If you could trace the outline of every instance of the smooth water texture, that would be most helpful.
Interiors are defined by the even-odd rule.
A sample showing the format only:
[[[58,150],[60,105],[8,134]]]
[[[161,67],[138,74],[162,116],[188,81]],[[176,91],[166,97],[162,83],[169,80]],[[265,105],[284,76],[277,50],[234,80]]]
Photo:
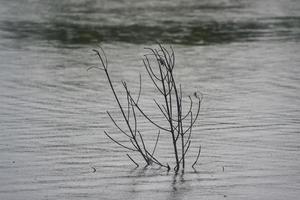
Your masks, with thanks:
[[[1,0],[0,6],[0,199],[7,200],[29,199],[33,200],[50,199],[203,199],[298,199],[300,194],[300,14],[300,2],[296,0],[215,0],[211,1],[150,0],[146,1],[134,0],[125,1],[65,0],[42,1],[36,0]],[[126,80],[134,92],[138,88],[138,72],[146,76],[141,60],[147,46],[155,47],[155,40],[173,45],[177,60],[176,78],[182,85],[186,96],[197,90],[205,94],[200,119],[194,129],[191,148],[188,154],[188,166],[184,174],[176,174],[156,167],[138,168],[125,156],[127,152],[112,142],[102,132],[107,129],[117,140],[126,141],[116,130],[105,111],[111,110],[117,120],[122,120],[103,71],[85,70],[100,63],[91,50],[100,44],[106,51],[109,61],[109,68],[118,93],[122,91],[120,80]],[[142,101],[146,111],[157,120],[163,119],[152,100],[157,93],[151,87],[150,80],[144,76],[143,83]],[[161,159],[169,162],[173,161],[168,135],[162,135],[157,154]],[[139,124],[145,132],[147,144],[152,148],[157,130],[144,121]],[[195,171],[190,166],[196,157],[199,144],[203,148]],[[131,154],[138,162],[143,163],[139,155]]]

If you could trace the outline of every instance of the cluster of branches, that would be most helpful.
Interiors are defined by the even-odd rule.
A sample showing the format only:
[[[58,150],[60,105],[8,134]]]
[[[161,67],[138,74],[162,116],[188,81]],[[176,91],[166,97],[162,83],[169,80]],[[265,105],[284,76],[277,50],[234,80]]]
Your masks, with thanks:
[[[151,118],[143,109],[139,103],[141,92],[141,74],[140,77],[139,92],[137,98],[134,98],[127,86],[126,82],[122,81],[122,85],[126,93],[127,106],[121,106],[120,99],[117,95],[111,80],[108,70],[108,62],[105,53],[100,46],[100,51],[94,50],[100,60],[101,67],[95,67],[104,71],[111,89],[126,125],[126,129],[122,128],[121,127],[108,111],[106,112],[118,130],[128,138],[128,144],[132,144],[129,146],[121,143],[112,137],[109,133],[105,131],[106,136],[120,146],[133,152],[138,152],[142,157],[146,163],[146,165],[156,164],[167,169],[169,171],[171,169],[168,163],[164,164],[155,156],[155,153],[161,132],[163,132],[169,135],[172,143],[174,155],[175,165],[174,170],[178,171],[181,165],[184,171],[185,165],[186,155],[191,145],[192,129],[199,116],[202,99],[202,95],[195,92],[192,96],[188,96],[189,105],[187,111],[183,114],[183,98],[181,84],[177,85],[174,77],[175,55],[171,46],[169,50],[160,44],[158,44],[159,48],[158,49],[146,48],[150,53],[144,55],[143,62],[145,68],[154,86],[163,99],[162,102],[158,102],[158,98],[153,100],[159,112],[165,120],[167,125],[160,124]],[[158,130],[154,147],[151,151],[146,144],[140,129],[139,131],[137,116],[138,112],[151,124],[155,126]],[[192,167],[196,164],[199,158],[201,150],[201,146],[199,147],[198,153]],[[137,162],[128,154],[127,155],[130,160],[139,166]]]

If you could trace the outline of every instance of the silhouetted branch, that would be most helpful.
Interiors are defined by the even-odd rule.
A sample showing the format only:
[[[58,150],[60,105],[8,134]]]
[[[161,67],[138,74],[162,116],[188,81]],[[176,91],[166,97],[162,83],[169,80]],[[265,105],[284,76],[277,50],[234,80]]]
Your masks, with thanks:
[[[137,105],[140,99],[142,87],[142,83],[141,74],[139,74],[139,89],[138,96],[136,101]]]
[[[114,142],[120,146],[121,146],[126,149],[133,151],[138,151],[135,149],[133,149],[122,144],[114,139],[105,131],[104,132],[106,135],[108,137]]]
[[[127,137],[132,138],[131,136],[127,134],[124,130],[119,127],[119,126],[108,111],[107,112],[107,113],[111,120],[114,124],[120,131],[121,132],[127,136]]]
[[[133,163],[138,167],[139,167],[138,163],[133,160],[129,155],[130,154],[126,154]]]
[[[160,130],[159,129],[156,140],[155,145],[154,147],[151,155],[153,156],[155,152],[159,139],[160,134]]]
[[[192,166],[193,169],[194,167],[194,166],[197,162],[200,156],[201,151],[201,147],[200,145],[199,149],[196,160],[195,161]]]

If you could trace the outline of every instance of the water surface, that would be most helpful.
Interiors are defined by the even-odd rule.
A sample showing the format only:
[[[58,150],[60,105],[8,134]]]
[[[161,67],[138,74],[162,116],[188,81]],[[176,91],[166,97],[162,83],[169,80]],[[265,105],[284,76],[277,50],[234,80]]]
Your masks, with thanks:
[[[199,1],[135,1],[57,0],[49,1],[27,0],[2,0],[0,8],[0,139],[0,199],[176,199],[297,199],[300,194],[299,144],[300,116],[300,45],[300,3],[295,0],[282,1],[270,0],[263,1],[229,0]],[[196,172],[189,166],[184,174],[175,174],[155,167],[137,168],[129,161],[124,150],[113,143],[103,134],[104,129],[110,131],[117,139],[124,140],[115,130],[106,113],[108,109],[119,119],[117,107],[102,71],[85,71],[88,67],[97,65],[98,61],[91,49],[100,43],[107,52],[110,68],[117,90],[121,91],[120,80],[126,80],[133,90],[137,89],[138,72],[144,73],[141,59],[145,46],[154,47],[156,40],[173,45],[177,58],[177,80],[185,87],[184,96],[199,90],[205,95],[200,119],[194,130],[193,141],[188,157],[188,165],[192,164],[200,143],[203,147]],[[155,91],[148,87],[151,80],[144,78],[142,98],[147,112],[159,120],[163,117],[158,115],[152,101]],[[157,152],[161,159],[171,162],[173,158],[170,153],[168,136],[163,135]],[[143,121],[140,126],[149,136],[146,141],[153,146],[152,134],[157,131]],[[137,155],[133,155],[136,160],[143,162]]]

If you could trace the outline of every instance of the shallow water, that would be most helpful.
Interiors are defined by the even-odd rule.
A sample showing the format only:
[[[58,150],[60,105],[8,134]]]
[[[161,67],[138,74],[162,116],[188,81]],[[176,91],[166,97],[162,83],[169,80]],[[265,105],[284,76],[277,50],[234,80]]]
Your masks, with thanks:
[[[0,152],[0,199],[181,199],[297,199],[300,194],[300,145],[300,66],[300,36],[300,3],[295,0],[241,1],[225,0],[203,1],[106,1],[73,1],[3,0],[0,7]],[[118,91],[122,88],[117,80],[127,80],[130,88],[137,89],[138,72],[144,73],[141,60],[145,46],[153,46],[155,39],[173,44],[177,58],[177,79],[185,89],[184,95],[188,95],[199,89],[204,95],[201,118],[194,129],[193,141],[188,157],[188,165],[193,162],[200,143],[202,151],[196,172],[189,166],[184,174],[167,173],[164,169],[135,167],[126,156],[126,152],[106,138],[102,131],[108,130],[121,141],[105,111],[110,109],[118,119],[117,107],[102,71],[85,71],[88,67],[97,65],[98,61],[91,49],[100,43],[107,52],[111,73]],[[156,114],[152,100],[155,91],[148,87],[151,80],[144,78],[142,98],[148,112],[159,120],[162,116]],[[171,161],[168,137],[163,135],[156,153],[164,160]],[[140,126],[150,134],[155,130],[143,121]],[[153,138],[148,137],[149,146],[153,145]],[[138,155],[132,155],[140,162]]]

